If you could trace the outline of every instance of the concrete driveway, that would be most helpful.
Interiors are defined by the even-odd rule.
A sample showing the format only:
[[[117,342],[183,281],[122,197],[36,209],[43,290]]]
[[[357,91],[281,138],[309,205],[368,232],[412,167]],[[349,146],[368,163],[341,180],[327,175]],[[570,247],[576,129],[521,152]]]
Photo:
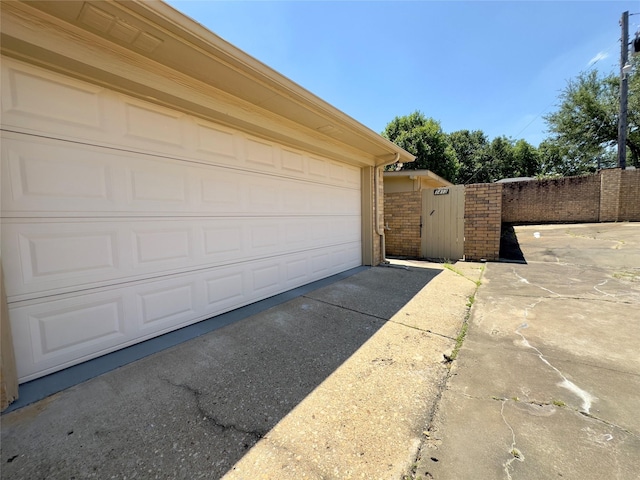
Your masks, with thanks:
[[[412,473],[413,478],[445,480],[450,479],[639,479],[640,465],[640,269],[640,224],[612,224],[527,226],[514,229],[527,264],[492,263],[488,265],[471,314],[469,331]]]
[[[516,233],[527,264],[503,263],[478,264],[461,262],[451,266],[416,261],[394,262],[393,266],[368,269],[230,325],[128,365],[1,417],[1,477],[9,479],[133,478],[318,479],[569,479],[638,478],[640,463],[640,223],[516,227]],[[474,298],[467,336],[455,361],[449,361],[468,311],[469,298]]]
[[[479,264],[461,264],[454,270],[423,262],[407,262],[403,265],[370,268],[215,331],[127,365],[2,416],[0,471],[3,479],[160,478],[164,479],[227,478],[253,479],[350,478],[401,478],[415,459],[427,423],[450,368],[445,355],[450,355],[467,311],[467,298],[474,293],[481,268]]]

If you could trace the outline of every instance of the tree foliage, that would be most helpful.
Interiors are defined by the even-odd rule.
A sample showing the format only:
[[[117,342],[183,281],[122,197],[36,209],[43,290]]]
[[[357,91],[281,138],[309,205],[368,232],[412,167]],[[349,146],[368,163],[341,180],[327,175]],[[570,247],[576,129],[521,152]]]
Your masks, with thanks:
[[[462,184],[475,183],[488,183],[504,178],[531,176],[532,177],[538,175],[540,167],[540,160],[537,148],[522,139],[515,142],[504,136],[498,137],[490,142],[485,134],[479,130],[474,131],[462,130],[449,134],[450,142],[456,153],[459,163],[459,173],[456,183]]]
[[[420,112],[416,111],[407,116],[395,117],[386,127],[382,135],[415,156],[415,161],[404,165],[402,169],[428,169],[450,181],[454,181],[456,177],[458,166],[454,150],[452,149],[447,136],[443,131],[439,123],[432,118],[428,118]]]
[[[485,177],[483,166],[490,162],[488,148],[490,143],[486,135],[480,130],[471,131],[467,130],[461,130],[449,134],[449,140],[451,145],[456,154],[459,165],[458,172],[455,183],[459,184],[474,183],[481,183],[487,181]]]
[[[619,77],[613,74],[603,75],[594,69],[580,74],[569,81],[559,96],[559,103],[556,111],[544,117],[548,125],[549,136],[537,148],[522,139],[514,140],[501,135],[491,140],[480,130],[462,130],[447,134],[443,132],[439,122],[417,111],[409,115],[395,118],[386,127],[382,135],[416,156],[416,162],[403,165],[402,169],[428,169],[450,181],[460,184],[493,182],[502,178],[580,175],[616,165],[620,90]],[[640,55],[632,59],[633,68],[629,76],[627,153],[627,164],[640,168]]]
[[[560,102],[557,111],[545,116],[550,135],[547,143],[555,145],[556,152],[562,151],[562,159],[551,173],[567,175],[592,172],[599,168],[615,166],[616,162],[614,151],[617,148],[620,92],[619,77],[613,74],[602,75],[595,69],[581,74],[569,81],[559,97]],[[636,59],[628,81],[629,89],[627,122],[628,120],[628,135],[626,145],[629,154],[629,164],[640,168],[640,75],[638,71],[640,60]]]

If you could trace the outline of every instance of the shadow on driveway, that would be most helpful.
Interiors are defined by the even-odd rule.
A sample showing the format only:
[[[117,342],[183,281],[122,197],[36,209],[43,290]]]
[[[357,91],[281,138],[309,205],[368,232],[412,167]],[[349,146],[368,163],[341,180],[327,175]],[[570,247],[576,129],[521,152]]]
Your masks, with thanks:
[[[215,331],[122,367],[34,404],[2,416],[2,469],[7,478],[124,478],[220,478],[261,438],[369,339],[387,321],[442,270],[404,267],[379,267],[367,270]]]
[[[520,263],[525,264],[527,263],[520,245],[515,231],[513,225],[503,224],[501,230],[499,257],[500,261],[512,263]]]

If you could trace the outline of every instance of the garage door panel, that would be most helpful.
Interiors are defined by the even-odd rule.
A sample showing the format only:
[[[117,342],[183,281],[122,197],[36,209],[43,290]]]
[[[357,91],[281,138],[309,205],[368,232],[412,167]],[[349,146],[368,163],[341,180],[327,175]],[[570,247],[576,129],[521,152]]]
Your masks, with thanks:
[[[102,148],[45,139],[35,139],[6,132],[3,136],[3,171],[10,171],[2,180],[3,215],[15,216],[26,213],[51,216],[51,212],[98,215],[175,214],[212,215],[218,214],[253,215],[263,213],[292,215],[333,214],[360,215],[359,190],[313,183],[303,180],[289,179],[252,172],[230,171],[215,167],[204,168],[198,165],[177,160],[129,153],[113,154]]]
[[[133,254],[133,267],[136,268],[143,264],[166,263],[174,263],[178,266],[187,265],[197,260],[194,255],[193,240],[194,235],[192,229],[187,226],[183,228],[178,228],[174,226],[163,228],[141,229],[135,228],[132,233],[134,241]]]
[[[269,143],[250,138],[247,138],[245,145],[245,158],[247,162],[251,167],[249,168],[271,171],[275,171],[278,167],[273,145]]]
[[[21,259],[24,263],[25,282],[40,278],[59,278],[72,274],[92,272],[114,272],[118,270],[117,239],[117,232],[109,231],[100,232],[88,229],[47,234],[23,234],[19,236]]]
[[[3,265],[20,380],[23,382],[357,266],[361,265],[361,169],[160,106],[2,57],[2,172],[1,179]]]
[[[299,252],[305,254],[316,249],[337,248],[340,244],[360,242],[359,217],[231,218],[173,218],[169,219],[132,219],[92,221],[68,219],[64,221],[22,220],[4,221],[2,231],[3,247],[18,254],[4,257],[3,262],[7,278],[11,278],[6,287],[9,302],[18,301],[80,289],[92,288],[239,262],[253,262],[263,257],[280,257]]]
[[[294,258],[286,262],[285,267],[285,273],[286,281],[287,285],[297,285],[299,281],[310,275],[309,263],[309,259],[305,257],[300,258]]]
[[[226,131],[220,128],[216,128],[210,125],[196,122],[196,150],[207,155],[210,159],[212,153],[224,161],[228,162],[239,157],[238,138],[230,131]]]
[[[305,173],[305,157],[301,154],[297,152],[284,148],[283,147],[281,155],[281,159],[282,169],[295,175],[300,175]]]
[[[120,344],[130,336],[124,315],[125,299],[116,291],[96,293],[89,296],[54,301],[10,309],[14,345],[21,347],[14,349],[20,382],[29,380],[40,371],[67,362],[79,359],[100,350],[105,346],[114,346]]]
[[[38,340],[42,348],[41,352],[36,352],[44,358],[57,352],[67,350],[82,344],[89,344],[124,335],[124,325],[122,321],[122,298],[113,298],[108,300],[89,302],[77,308],[69,307],[58,310],[49,310],[41,314],[34,314],[29,316],[32,336]]]
[[[18,211],[36,211],[45,209],[49,211],[77,211],[81,200],[84,209],[107,210],[117,209],[116,196],[114,189],[114,166],[106,155],[95,155],[85,149],[79,150],[70,155],[68,147],[58,142],[42,140],[30,141],[2,134],[2,169],[9,174],[2,175],[2,196],[3,212]]]
[[[214,213],[246,210],[245,206],[246,200],[244,199],[245,189],[244,185],[245,181],[240,173],[220,171],[212,171],[208,169],[199,169],[193,174],[198,176],[200,185],[199,205],[196,210],[205,210]]]
[[[248,281],[245,277],[244,272],[235,268],[225,268],[214,271],[205,278],[207,299],[207,304],[215,310],[224,309],[234,305],[241,301],[246,295],[249,290]]]
[[[76,127],[90,127],[97,128],[102,127],[102,103],[99,94],[102,89],[83,82],[79,82],[59,75],[48,75],[39,69],[33,69],[16,62],[16,68],[3,68],[3,85],[2,94],[3,112],[21,117],[27,122],[39,121],[40,123],[53,124],[63,128],[72,125]]]
[[[346,185],[359,188],[359,169],[354,167],[271,142],[200,119],[89,84],[3,57],[2,70],[4,84],[10,87],[2,89],[2,124],[17,130],[110,147],[127,150],[158,154],[162,157],[168,157],[239,169],[247,172],[258,171],[277,174],[292,178],[307,179],[327,184]],[[66,118],[74,122],[74,128],[70,128]],[[21,77],[28,77],[35,80],[23,82]],[[81,92],[77,100],[72,91]],[[78,109],[86,109],[85,114]]]
[[[179,166],[165,165],[155,161],[155,165],[144,165],[128,170],[128,187],[129,192],[128,199],[131,207],[137,210],[151,210],[158,209],[165,210],[173,207],[171,203],[183,211],[189,211],[189,199],[188,194],[189,188],[187,180],[187,171]]]
[[[112,226],[102,225],[96,228],[92,225],[47,223],[47,224],[28,224],[2,223],[2,240],[3,250],[12,254],[3,256],[3,265],[7,279],[6,285],[7,297],[10,302],[16,300],[15,296],[31,293],[46,291],[51,288],[77,284],[79,279],[101,278],[105,279],[116,277],[123,271],[127,270],[127,266],[122,264],[122,258],[120,254],[121,236]]]
[[[140,332],[153,332],[182,323],[196,316],[204,309],[202,294],[197,290],[201,287],[198,282],[189,277],[182,277],[158,282],[152,282],[140,288],[135,294],[138,311],[137,319]]]
[[[185,326],[331,275],[360,265],[360,246],[358,242],[342,247],[336,252],[334,247],[280,257],[167,276],[161,279],[136,281],[122,286],[100,288],[73,294],[60,295],[54,300],[40,299],[11,303],[10,310],[14,341],[22,347],[16,350],[19,380],[23,382],[37,377],[158,335]]]
[[[153,144],[172,145],[182,147],[185,142],[182,119],[183,115],[177,112],[148,105],[142,105],[129,101],[125,103],[125,115],[126,135],[149,142]]]

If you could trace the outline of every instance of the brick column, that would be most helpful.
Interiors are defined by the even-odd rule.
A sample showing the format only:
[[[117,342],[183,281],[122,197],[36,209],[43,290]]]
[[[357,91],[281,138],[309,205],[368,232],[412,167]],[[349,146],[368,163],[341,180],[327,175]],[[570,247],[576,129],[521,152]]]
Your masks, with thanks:
[[[621,172],[620,200],[619,207],[619,221],[629,221],[636,222],[640,221],[640,169],[632,170],[628,169]]]
[[[600,171],[600,207],[599,222],[615,222],[619,220],[620,204],[620,195],[622,170],[618,168],[613,168]]]
[[[384,223],[389,229],[385,230],[386,246],[386,254],[394,256],[404,256],[418,258],[421,256],[421,229],[420,225],[422,204],[422,192],[418,191],[414,192],[408,192],[386,193],[384,196]]]
[[[494,261],[499,259],[502,212],[502,184],[495,183],[491,184],[474,184],[465,186],[465,221],[464,232],[465,236],[464,251],[466,260],[475,261],[483,260]]]

